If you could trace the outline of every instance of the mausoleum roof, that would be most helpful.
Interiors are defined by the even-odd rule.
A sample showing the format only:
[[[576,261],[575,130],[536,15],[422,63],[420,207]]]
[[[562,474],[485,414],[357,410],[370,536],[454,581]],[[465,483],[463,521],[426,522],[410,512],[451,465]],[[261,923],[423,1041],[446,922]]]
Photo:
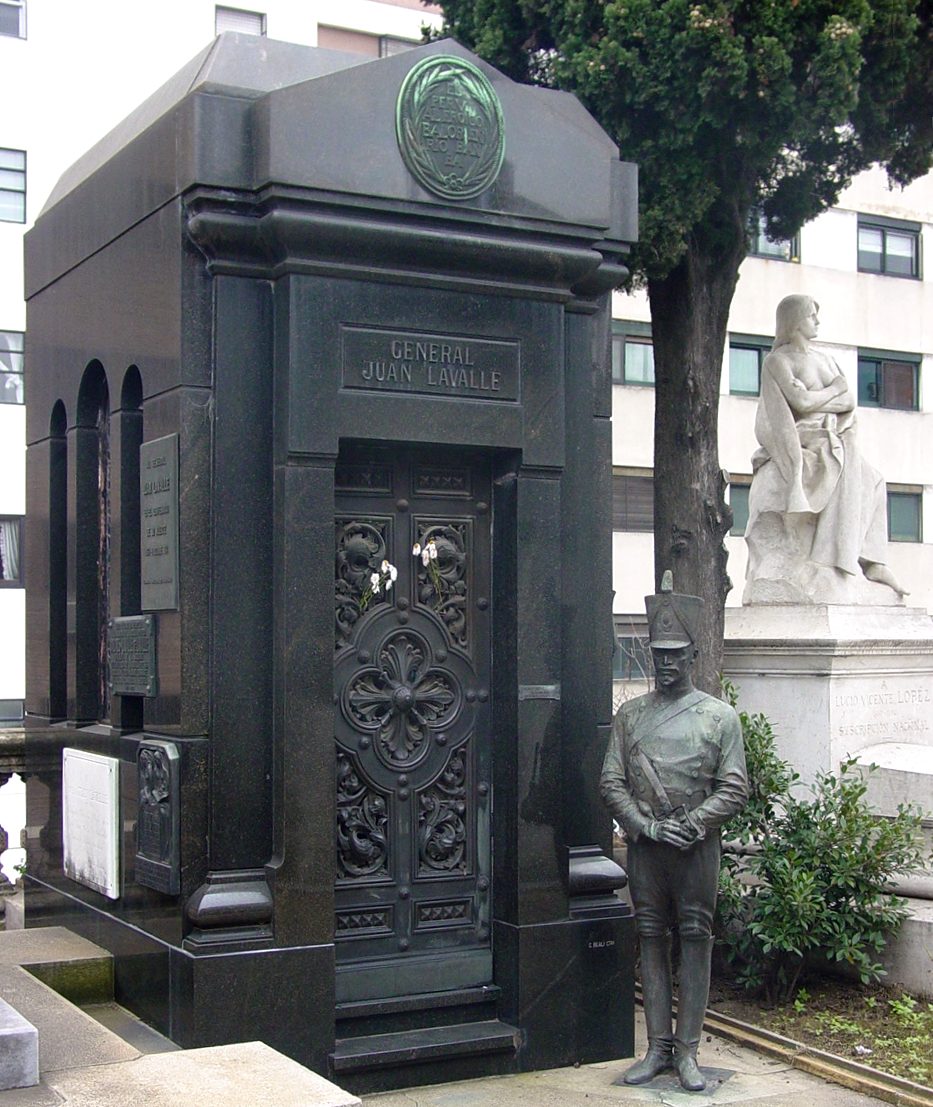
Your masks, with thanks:
[[[587,249],[600,242],[623,243],[636,239],[636,168],[620,161],[615,145],[572,94],[515,83],[452,40],[443,40],[391,57],[375,59],[233,33],[219,36],[63,174],[26,241],[27,299],[179,197],[187,205],[181,217],[191,219],[195,197],[230,197],[261,215],[274,196],[346,210],[403,213],[423,226],[427,233],[446,240],[452,228],[472,226],[477,235],[496,225],[502,233],[575,239]],[[486,83],[501,115],[501,166],[474,195],[446,194],[420,182],[397,136],[401,90],[413,68],[434,58],[475,74],[478,88]]]

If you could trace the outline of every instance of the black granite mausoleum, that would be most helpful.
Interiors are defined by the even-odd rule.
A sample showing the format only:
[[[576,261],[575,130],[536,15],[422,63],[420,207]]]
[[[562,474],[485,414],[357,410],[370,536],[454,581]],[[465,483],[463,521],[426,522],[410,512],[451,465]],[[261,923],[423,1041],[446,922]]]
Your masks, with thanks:
[[[114,952],[118,999],[186,1047],[258,1038],[358,1089],[629,1056],[632,1052],[632,918],[611,894],[610,824],[595,790],[610,726],[610,387],[608,298],[636,229],[636,173],[572,96],[514,84],[449,40],[378,62],[232,34],[220,38],[64,175],[28,239],[28,706],[31,742],[103,755],[119,768],[120,802],[112,817],[122,840],[115,899],[64,873],[61,758],[38,757],[29,784],[28,924],[62,922]],[[83,785],[67,796],[83,817],[98,799]]]

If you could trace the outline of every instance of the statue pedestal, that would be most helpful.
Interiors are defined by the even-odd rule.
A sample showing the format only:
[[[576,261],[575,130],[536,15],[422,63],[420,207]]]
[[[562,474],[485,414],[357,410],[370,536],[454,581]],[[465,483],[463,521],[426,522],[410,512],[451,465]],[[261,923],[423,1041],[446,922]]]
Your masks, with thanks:
[[[806,783],[812,781],[818,771],[833,769],[844,759],[880,745],[902,745],[900,759],[912,760],[917,748],[933,750],[933,620],[924,609],[897,606],[789,605],[757,605],[725,610],[724,674],[739,688],[739,708],[750,714],[764,712],[776,731],[778,753],[796,769]]]

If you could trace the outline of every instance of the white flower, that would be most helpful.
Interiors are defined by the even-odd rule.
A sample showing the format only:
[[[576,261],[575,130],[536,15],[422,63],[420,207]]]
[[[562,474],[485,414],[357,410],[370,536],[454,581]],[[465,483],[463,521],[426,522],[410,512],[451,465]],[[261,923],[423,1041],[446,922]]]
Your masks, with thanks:
[[[420,556],[422,552],[422,548],[420,544],[416,542],[412,549],[412,555],[416,557]]]
[[[398,575],[398,570],[394,565],[388,564],[388,570],[390,578],[390,584],[396,580]]]
[[[392,589],[393,581],[390,577],[385,583],[385,588],[387,592]]]
[[[427,549],[428,549],[430,553],[430,558],[433,560],[438,558],[438,552],[437,547],[433,539],[428,543]]]
[[[388,560],[384,559],[381,564],[381,573],[387,573],[390,568],[390,564]]]
[[[431,559],[430,548],[426,546],[421,554],[421,558],[424,566],[427,567]]]
[[[370,578],[370,582],[372,590],[377,593],[380,591],[381,585],[381,575],[377,572],[373,572]]]

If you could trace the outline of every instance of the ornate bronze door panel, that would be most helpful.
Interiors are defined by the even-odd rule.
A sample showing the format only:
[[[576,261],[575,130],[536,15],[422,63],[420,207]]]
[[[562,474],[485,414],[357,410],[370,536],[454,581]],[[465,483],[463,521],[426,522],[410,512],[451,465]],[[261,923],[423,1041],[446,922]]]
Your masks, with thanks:
[[[490,895],[490,488],[488,460],[433,448],[429,451],[353,452],[342,453],[336,468],[335,652],[336,788],[336,934],[339,999],[353,999],[446,989],[491,980]],[[373,579],[386,561],[398,571],[390,589],[373,590]],[[428,558],[412,555],[416,545],[428,551]]]

